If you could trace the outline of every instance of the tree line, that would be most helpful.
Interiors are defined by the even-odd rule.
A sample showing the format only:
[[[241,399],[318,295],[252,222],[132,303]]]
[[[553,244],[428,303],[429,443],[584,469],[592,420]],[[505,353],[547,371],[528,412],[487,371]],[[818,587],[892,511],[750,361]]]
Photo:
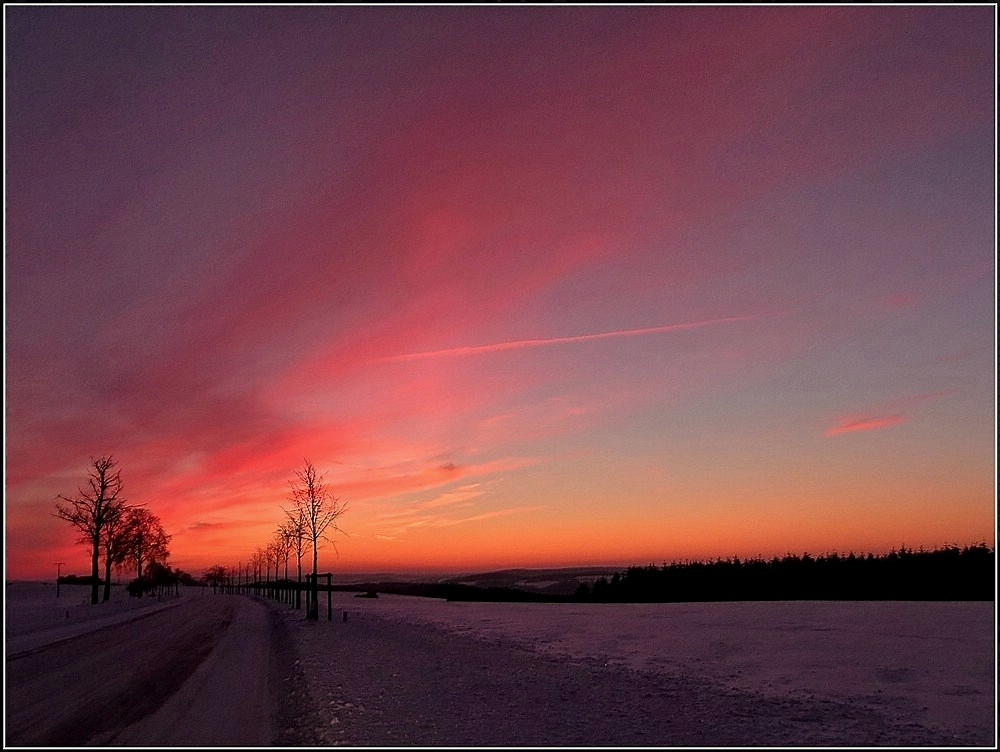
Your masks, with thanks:
[[[902,548],[881,556],[832,553],[818,556],[788,554],[783,557],[717,560],[713,562],[690,562],[634,567],[578,588],[573,600],[605,602],[675,602],[765,600],[992,600],[995,596],[995,551],[984,543],[961,547],[952,545],[928,551]]]
[[[121,469],[112,455],[91,458],[86,481],[73,496],[57,495],[55,516],[69,523],[79,534],[78,542],[89,547],[91,554],[91,604],[97,604],[100,598],[100,585],[104,585],[103,600],[108,602],[111,592],[111,573],[113,566],[120,572],[128,569],[136,573],[129,592],[141,593],[148,586],[158,587],[168,580],[181,579],[182,573],[172,573],[165,563],[169,555],[168,546],[171,536],[166,533],[159,518],[142,504],[130,504],[125,498]],[[103,558],[105,578],[100,577],[100,564]]]
[[[296,471],[294,480],[290,481],[289,508],[281,507],[284,517],[275,530],[270,541],[253,551],[247,561],[228,566],[215,564],[203,575],[203,580],[214,588],[232,592],[260,592],[262,588],[276,597],[294,598],[295,609],[302,609],[303,558],[311,554],[311,576],[307,576],[306,601],[306,617],[317,621],[319,610],[319,551],[325,541],[336,549],[335,534],[344,532],[339,526],[338,520],[348,509],[347,503],[332,495],[323,476],[309,460],[304,460],[303,468]],[[289,562],[293,557],[296,564],[296,580],[289,579]]]
[[[87,545],[91,552],[91,576],[75,579],[92,585],[91,603],[99,603],[101,584],[104,588],[103,601],[110,600],[111,568],[121,571],[134,568],[137,577],[126,585],[131,595],[175,589],[181,584],[199,584],[190,574],[167,566],[170,536],[165,531],[158,517],[142,505],[131,504],[126,500],[119,464],[111,454],[91,459],[86,480],[73,496],[57,495],[55,516],[69,523],[79,534],[78,542]],[[214,565],[201,578],[201,584],[247,591],[252,582],[256,593],[265,582],[272,591],[280,581],[285,586],[281,592],[294,592],[295,608],[302,608],[303,559],[311,553],[312,576],[308,578],[306,613],[309,619],[318,619],[319,601],[318,575],[319,551],[325,541],[336,547],[332,535],[343,532],[337,522],[347,510],[347,505],[331,494],[324,476],[306,459],[290,483],[289,508],[282,507],[284,518],[267,544],[260,546],[244,561],[232,566]],[[296,559],[297,571],[293,587],[289,575],[289,560]],[[99,576],[103,561],[104,577]]]
[[[453,601],[598,603],[747,601],[768,600],[993,600],[995,596],[995,551],[984,543],[961,547],[953,545],[929,551],[902,548],[884,555],[835,553],[818,556],[787,554],[783,557],[689,561],[629,568],[589,583],[579,583],[573,593],[561,594],[518,587],[476,586],[454,581],[436,582],[384,581],[335,586],[335,590],[419,596]]]

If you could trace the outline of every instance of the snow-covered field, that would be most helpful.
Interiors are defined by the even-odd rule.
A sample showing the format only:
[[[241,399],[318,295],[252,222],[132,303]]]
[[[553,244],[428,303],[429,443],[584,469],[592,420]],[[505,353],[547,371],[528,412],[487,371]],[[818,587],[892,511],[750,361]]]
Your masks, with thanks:
[[[829,601],[643,604],[466,603],[387,595],[372,600],[334,593],[335,616],[353,618],[378,615],[400,620],[423,622],[486,639],[500,638],[541,653],[582,661],[598,661],[656,673],[692,675],[713,680],[725,686],[776,695],[848,699],[885,712],[905,722],[927,723],[948,728],[994,728],[996,713],[996,649],[995,611],[993,602],[833,602]],[[323,617],[327,606],[324,593],[320,603]]]
[[[61,585],[57,596],[55,583],[14,582],[6,583],[4,601],[5,653],[8,657],[23,651],[136,617],[156,609],[164,608],[176,603],[176,599],[151,597],[130,598],[123,586],[112,585],[111,600],[94,605],[90,603],[91,587],[81,585]],[[98,596],[103,599],[103,588]]]
[[[318,676],[339,686],[316,651],[327,631],[334,640],[345,615],[355,625],[382,620],[432,626],[495,644],[507,643],[568,662],[614,666],[671,677],[694,677],[727,688],[773,697],[844,702],[882,714],[894,724],[947,729],[960,738],[996,739],[996,622],[993,602],[767,602],[680,604],[584,604],[474,603],[385,595],[373,600],[338,591],[333,594],[334,624],[326,624],[327,594],[321,594],[319,631],[307,630],[306,648],[318,663]],[[5,632],[7,656],[173,606],[192,598],[213,597],[201,588],[182,588],[181,597],[131,599],[117,587],[111,602],[90,606],[88,587],[64,586],[57,600],[54,585],[12,583],[5,588]],[[283,604],[272,604],[296,624],[300,618]]]

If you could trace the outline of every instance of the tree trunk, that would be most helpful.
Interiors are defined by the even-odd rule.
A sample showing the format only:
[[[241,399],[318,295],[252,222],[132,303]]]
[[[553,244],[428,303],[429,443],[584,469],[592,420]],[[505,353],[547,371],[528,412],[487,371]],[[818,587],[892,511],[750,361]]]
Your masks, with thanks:
[[[309,604],[307,610],[307,618],[314,620],[318,620],[318,559],[317,540],[313,539],[313,573],[310,590]]]
[[[91,604],[96,605],[99,601],[99,550],[100,540],[99,535],[93,536],[92,565],[92,577]]]
[[[297,559],[298,565],[297,580],[296,597],[295,606],[296,610],[301,610],[301,594],[302,572],[302,560],[301,553],[299,553]]]
[[[105,565],[105,581],[103,599],[104,602],[109,602],[111,595],[111,570],[112,564],[109,556],[106,556]]]

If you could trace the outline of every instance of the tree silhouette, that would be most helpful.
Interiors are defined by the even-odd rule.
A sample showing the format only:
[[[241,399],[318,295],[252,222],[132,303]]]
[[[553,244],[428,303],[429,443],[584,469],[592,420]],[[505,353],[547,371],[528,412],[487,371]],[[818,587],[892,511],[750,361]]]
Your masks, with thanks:
[[[305,546],[307,538],[307,528],[303,511],[295,507],[292,511],[285,510],[288,517],[283,526],[284,533],[289,539],[292,551],[296,555],[297,565],[297,580],[295,608],[301,610],[302,561],[305,551]]]
[[[123,485],[117,463],[110,454],[96,459],[92,458],[87,480],[86,487],[79,487],[76,497],[57,496],[56,516],[68,522],[83,534],[80,541],[91,546],[92,564],[91,570],[92,580],[91,604],[98,604],[99,590],[99,564],[102,536],[109,521],[120,514],[126,503],[123,493]]]
[[[119,505],[110,510],[105,521],[103,539],[103,548],[105,568],[105,576],[103,602],[110,600],[112,566],[116,565],[120,568],[125,561],[128,553],[131,528],[130,529],[131,514],[136,508],[128,505]]]
[[[285,602],[290,602],[290,591],[288,575],[289,560],[294,546],[294,540],[290,532],[285,524],[280,524],[274,534],[274,541],[273,543],[279,563],[283,562],[284,566],[283,577],[275,577],[281,580],[279,592],[279,597]]]
[[[762,558],[688,562],[628,568],[624,573],[615,573],[610,582],[605,578],[598,579],[590,589],[579,588],[576,597],[581,600],[620,602],[682,602],[754,600],[990,600],[995,592],[995,552],[983,542],[962,548],[954,545],[931,551],[915,552],[904,547],[881,556],[842,556],[836,553],[817,556],[788,554],[768,560]]]
[[[148,592],[154,592],[158,595],[169,594],[172,589],[175,594],[179,594],[179,584],[183,583],[191,585],[197,584],[193,577],[187,573],[180,570],[174,570],[170,567],[152,559],[147,565],[142,576],[129,583],[127,589],[130,594],[140,596]]]
[[[273,584],[269,585],[270,596],[275,598],[277,591],[279,576],[280,553],[277,541],[273,540],[264,547],[264,554],[268,569],[268,575],[266,579],[270,584],[270,573],[272,565],[274,569],[274,579]]]
[[[203,581],[215,590],[220,586],[225,584],[230,577],[230,573],[225,566],[215,565],[207,570],[202,577]]]
[[[274,543],[275,549],[279,562],[284,564],[283,579],[288,580],[288,562],[292,551],[293,541],[285,525],[281,524],[275,532],[274,537]]]
[[[261,573],[266,559],[263,548],[258,546],[258,547],[251,556],[251,560],[254,568],[254,583],[255,591],[259,592],[262,586],[262,582]]]
[[[304,523],[306,534],[312,546],[313,562],[309,601],[307,605],[307,619],[318,620],[318,552],[321,540],[329,542],[336,548],[335,543],[326,531],[342,532],[336,522],[347,510],[347,506],[330,493],[323,477],[309,461],[305,459],[303,469],[296,472],[297,482],[291,482],[291,497],[293,511],[285,510],[291,520],[302,519]]]
[[[125,521],[119,555],[121,564],[127,562],[134,564],[137,579],[142,578],[144,566],[151,562],[164,563],[169,556],[168,546],[171,536],[166,533],[158,516],[147,509],[140,507],[128,507],[124,514]]]

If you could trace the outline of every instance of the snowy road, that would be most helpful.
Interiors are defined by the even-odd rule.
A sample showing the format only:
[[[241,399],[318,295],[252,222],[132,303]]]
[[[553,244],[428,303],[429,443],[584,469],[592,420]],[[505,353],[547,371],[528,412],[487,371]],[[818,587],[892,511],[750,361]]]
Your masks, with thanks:
[[[272,611],[252,598],[228,597],[179,599],[176,606],[153,610],[132,620],[104,627],[7,658],[6,743],[11,746],[144,745],[254,746],[271,744],[273,733],[272,673],[278,669],[272,651]]]

